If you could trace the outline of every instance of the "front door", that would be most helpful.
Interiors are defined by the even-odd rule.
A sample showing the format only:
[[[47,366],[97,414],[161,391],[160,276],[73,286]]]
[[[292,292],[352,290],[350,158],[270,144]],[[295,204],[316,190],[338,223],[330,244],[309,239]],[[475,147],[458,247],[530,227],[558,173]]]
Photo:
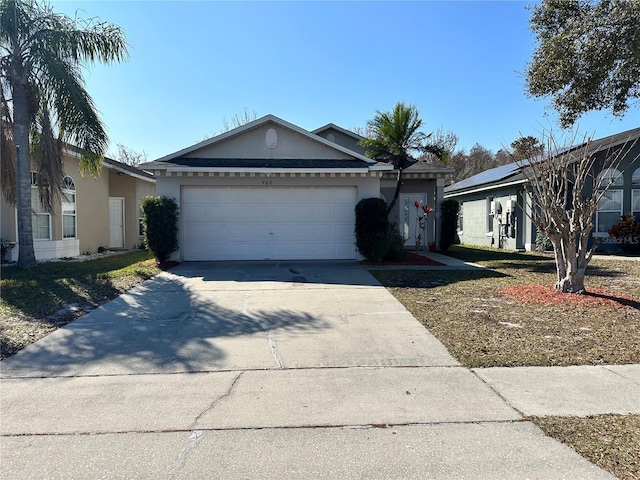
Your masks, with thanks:
[[[109,248],[124,248],[124,198],[116,197],[110,197],[109,200],[110,235],[110,241]]]
[[[422,214],[424,213],[422,209],[416,209],[415,204],[416,201],[422,201],[422,206],[426,205],[426,194],[405,194],[400,196],[400,216],[401,220],[400,231],[405,241],[405,246],[416,248],[416,236],[422,234],[420,245],[425,246],[425,232],[418,231],[417,220],[418,214]]]

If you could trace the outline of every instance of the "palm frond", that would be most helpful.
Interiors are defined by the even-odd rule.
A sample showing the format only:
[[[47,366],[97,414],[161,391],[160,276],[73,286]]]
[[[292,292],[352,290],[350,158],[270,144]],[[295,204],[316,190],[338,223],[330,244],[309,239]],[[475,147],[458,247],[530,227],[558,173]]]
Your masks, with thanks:
[[[79,147],[83,153],[80,165],[82,174],[87,172],[95,176],[100,173],[102,156],[108,146],[108,141],[106,133],[97,113],[96,108],[90,96],[84,87],[82,75],[76,63],[45,51],[33,58],[41,71],[39,91],[46,93],[46,100],[56,115],[56,123],[63,141]]]
[[[37,164],[38,190],[41,203],[44,209],[48,212],[53,212],[54,206],[59,203],[61,192],[61,187],[64,176],[63,170],[62,151],[62,142],[55,135],[52,128],[50,115],[47,109],[43,108],[38,116],[38,121],[37,130],[33,129],[31,137],[31,156],[33,161]]]
[[[418,110],[414,105],[407,105],[399,101],[391,112],[376,111],[376,115],[366,124],[372,133],[372,138],[363,139],[360,143],[367,151],[367,155],[371,158],[375,158],[393,163],[396,168],[403,168],[405,163],[416,153],[422,153],[428,136],[421,132],[422,124]]]

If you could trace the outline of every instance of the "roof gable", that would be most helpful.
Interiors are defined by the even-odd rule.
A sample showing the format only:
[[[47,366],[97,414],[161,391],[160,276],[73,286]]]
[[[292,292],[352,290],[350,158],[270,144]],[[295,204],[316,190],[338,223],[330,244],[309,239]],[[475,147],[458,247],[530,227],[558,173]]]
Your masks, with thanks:
[[[254,121],[159,159],[153,163],[167,162],[171,163],[177,159],[199,158],[218,159],[275,159],[284,160],[288,159],[357,160],[371,164],[376,163],[367,157],[312,133],[272,115],[268,115]]]
[[[312,131],[312,133],[351,150],[365,156],[366,149],[358,143],[365,138],[356,133],[338,126],[330,122],[329,124]]]

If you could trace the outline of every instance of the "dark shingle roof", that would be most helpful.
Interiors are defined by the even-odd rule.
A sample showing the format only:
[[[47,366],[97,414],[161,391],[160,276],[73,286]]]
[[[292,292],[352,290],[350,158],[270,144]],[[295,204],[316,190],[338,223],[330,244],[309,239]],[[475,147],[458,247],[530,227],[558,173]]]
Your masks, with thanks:
[[[404,171],[408,173],[420,173],[424,172],[433,173],[435,172],[440,173],[453,173],[454,169],[450,167],[445,167],[431,164],[427,162],[423,161],[414,161],[405,167]]]
[[[123,171],[146,178],[150,179],[154,179],[153,174],[136,167],[111,159],[107,157],[103,157],[103,163],[109,166],[111,166],[119,170]]]

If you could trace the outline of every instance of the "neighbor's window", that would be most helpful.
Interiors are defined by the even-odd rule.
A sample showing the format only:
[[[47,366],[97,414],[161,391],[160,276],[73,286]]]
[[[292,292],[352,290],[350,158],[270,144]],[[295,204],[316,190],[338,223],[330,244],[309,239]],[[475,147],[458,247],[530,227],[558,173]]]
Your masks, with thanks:
[[[37,185],[38,185],[36,172],[31,172],[31,194],[32,214],[32,218],[33,240],[50,240],[51,238],[50,214],[44,209],[40,201]]]
[[[640,221],[640,167],[633,172],[632,178],[631,209],[636,219],[636,221]]]
[[[604,191],[608,186],[608,190],[603,193],[598,202],[598,206],[596,214],[596,233],[603,234],[607,234],[608,230],[615,224],[619,223],[623,214],[623,180],[622,173],[616,169],[611,168],[602,172],[599,178],[598,184]]]
[[[458,232],[461,233],[463,232],[463,219],[464,203],[461,203],[459,208],[458,217]]]
[[[62,186],[62,220],[63,238],[76,238],[77,227],[76,216],[76,194],[75,183],[71,177],[66,176],[63,181]]]

